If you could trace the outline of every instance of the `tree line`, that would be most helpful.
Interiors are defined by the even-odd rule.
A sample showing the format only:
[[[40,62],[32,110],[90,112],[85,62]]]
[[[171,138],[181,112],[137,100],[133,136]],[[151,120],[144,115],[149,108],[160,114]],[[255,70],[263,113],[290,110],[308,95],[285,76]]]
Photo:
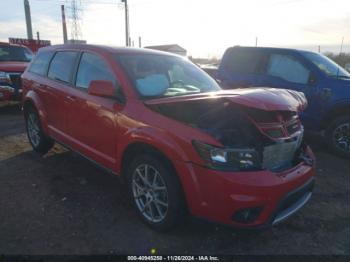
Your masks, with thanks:
[[[338,64],[343,67],[345,67],[345,65],[350,63],[350,53],[345,53],[335,54],[331,52],[327,52],[323,54],[325,55],[334,61]]]

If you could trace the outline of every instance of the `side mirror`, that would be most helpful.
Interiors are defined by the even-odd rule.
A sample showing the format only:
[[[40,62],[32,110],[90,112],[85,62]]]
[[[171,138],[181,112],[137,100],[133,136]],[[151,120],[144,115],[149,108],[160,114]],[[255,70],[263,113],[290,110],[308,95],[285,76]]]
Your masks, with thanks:
[[[92,80],[89,85],[88,92],[91,96],[92,95],[103,97],[114,98],[116,97],[116,89],[114,85],[111,81],[101,80]]]

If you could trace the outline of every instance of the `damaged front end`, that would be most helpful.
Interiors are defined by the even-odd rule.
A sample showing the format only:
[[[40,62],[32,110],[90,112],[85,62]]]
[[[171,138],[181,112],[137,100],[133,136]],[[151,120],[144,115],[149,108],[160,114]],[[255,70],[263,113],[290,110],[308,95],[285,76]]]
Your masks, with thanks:
[[[303,140],[303,127],[298,116],[298,112],[306,107],[306,100],[303,94],[293,91],[259,88],[241,92],[236,90],[229,92],[217,92],[208,96],[190,96],[168,99],[157,99],[147,103],[152,109],[170,118],[180,121],[209,134],[221,143],[222,147],[213,146],[200,141],[194,140],[193,145],[208,167],[228,171],[246,171],[267,170],[278,172],[288,169],[302,162],[312,165],[312,160],[305,155],[306,146]]]

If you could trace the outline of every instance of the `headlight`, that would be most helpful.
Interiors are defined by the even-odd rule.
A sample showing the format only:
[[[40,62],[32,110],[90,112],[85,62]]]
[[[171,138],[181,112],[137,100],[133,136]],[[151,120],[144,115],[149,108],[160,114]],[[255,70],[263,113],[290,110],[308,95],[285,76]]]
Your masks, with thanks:
[[[0,72],[0,83],[7,83],[11,84],[11,80],[9,74],[5,72],[1,71]]]
[[[210,145],[197,141],[193,141],[193,145],[198,153],[201,157],[207,166],[212,168],[219,169],[234,171],[247,170],[255,170],[261,168],[258,152],[254,149],[247,148],[245,149],[221,148]]]

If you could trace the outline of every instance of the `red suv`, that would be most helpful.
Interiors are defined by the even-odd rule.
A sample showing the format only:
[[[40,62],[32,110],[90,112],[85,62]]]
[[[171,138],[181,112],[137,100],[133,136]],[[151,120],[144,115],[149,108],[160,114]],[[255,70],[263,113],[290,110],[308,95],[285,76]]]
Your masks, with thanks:
[[[12,44],[6,43],[0,43],[0,101],[15,100],[20,100],[22,91],[21,76],[33,55],[32,51],[26,47],[19,45]]]
[[[251,227],[276,224],[297,211],[308,201],[312,193],[315,171],[313,154],[303,140],[303,129],[297,114],[306,107],[304,94],[293,91],[265,88],[222,90],[213,79],[185,58],[167,53],[142,49],[120,48],[86,45],[60,45],[41,49],[23,76],[24,93],[23,106],[29,140],[35,151],[46,154],[55,141],[75,151],[122,178],[125,182],[137,212],[144,222],[158,230],[168,229],[180,222],[187,212],[195,216],[218,222],[241,227]]]

